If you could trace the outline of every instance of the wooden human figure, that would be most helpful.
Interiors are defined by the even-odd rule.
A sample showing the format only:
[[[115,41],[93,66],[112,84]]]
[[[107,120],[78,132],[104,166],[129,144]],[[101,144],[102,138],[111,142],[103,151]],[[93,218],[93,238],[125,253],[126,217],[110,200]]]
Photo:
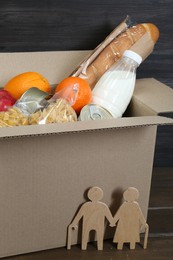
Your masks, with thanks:
[[[103,196],[103,192],[101,188],[97,187],[93,187],[89,189],[88,194],[89,201],[83,204],[79,210],[79,211],[70,225],[68,231],[69,231],[67,249],[71,249],[71,231],[73,228],[76,229],[78,228],[78,223],[81,218],[83,218],[82,223],[82,244],[81,246],[82,250],[86,250],[89,237],[89,234],[91,230],[95,230],[97,237],[97,249],[99,250],[103,250],[104,229],[105,219],[109,220],[110,226],[115,226],[114,224],[112,215],[107,205],[104,203],[99,200],[101,200]]]
[[[144,248],[148,247],[147,246],[148,232],[148,224],[146,224],[146,221],[143,215],[139,205],[136,201],[139,197],[139,193],[137,189],[133,187],[129,187],[123,194],[123,197],[125,201],[123,203],[118,210],[114,217],[114,222],[117,223],[117,226],[113,240],[114,243],[118,243],[117,247],[120,251],[123,247],[123,243],[130,243],[130,249],[135,249],[136,242],[140,242],[140,231],[146,232],[145,233]]]

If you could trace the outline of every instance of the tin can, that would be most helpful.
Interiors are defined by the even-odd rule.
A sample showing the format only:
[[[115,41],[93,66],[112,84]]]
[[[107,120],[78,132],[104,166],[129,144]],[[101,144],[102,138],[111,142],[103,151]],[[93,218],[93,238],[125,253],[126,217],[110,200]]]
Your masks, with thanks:
[[[80,114],[79,120],[81,121],[92,120],[97,120],[110,119],[114,117],[107,111],[107,110],[100,106],[94,104],[91,104],[84,106],[81,111]]]
[[[48,100],[51,96],[50,94],[39,89],[35,87],[31,87],[33,88],[28,89],[20,98],[15,104],[15,107],[19,108],[23,113],[28,115],[33,113],[39,109],[43,108],[43,107],[47,106],[47,98]]]

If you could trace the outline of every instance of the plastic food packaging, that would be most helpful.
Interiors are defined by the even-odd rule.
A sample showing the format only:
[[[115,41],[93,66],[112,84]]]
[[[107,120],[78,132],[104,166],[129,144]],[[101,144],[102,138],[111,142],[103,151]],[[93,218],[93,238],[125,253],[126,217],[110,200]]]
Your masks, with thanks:
[[[52,98],[47,101],[47,105],[42,109],[41,109],[30,115],[29,120],[29,124],[41,124],[58,123],[69,122],[73,122],[77,121],[77,115],[75,111],[72,107],[73,103],[74,104],[77,97],[78,92],[78,88],[75,86],[70,86],[56,93]]]
[[[31,114],[35,112],[40,109],[42,109],[46,106],[47,102],[47,100],[52,96],[46,92],[43,91],[35,87],[31,87],[33,88],[28,89],[20,98],[15,104],[14,106],[22,111],[22,113],[29,116]]]
[[[132,18],[128,15],[124,21],[123,21],[108,35],[103,42],[98,45],[86,59],[84,59],[72,73],[71,76],[77,76],[85,79],[89,84],[91,88],[93,87],[102,75],[114,62],[120,58],[122,52],[126,51],[124,50],[129,46],[125,45],[125,49],[123,47],[123,50],[116,51],[115,52],[113,47],[114,41],[121,35],[122,41],[125,40],[122,38],[126,37],[126,34],[122,36],[122,33],[126,32],[130,28],[134,27],[135,28],[136,23],[133,18]],[[101,70],[99,73],[100,67],[100,59],[102,64],[101,68]],[[120,46],[122,43],[121,41]]]
[[[72,106],[75,102],[78,92],[78,88],[73,86],[74,87],[68,87],[62,91],[57,92],[53,97],[48,100],[45,99],[46,95],[42,92],[40,96],[40,92],[33,90],[23,96],[15,105],[4,112],[0,112],[0,127],[20,126],[22,125],[45,124],[54,123],[73,122],[77,121],[77,115]],[[32,96],[33,92],[35,94]]]
[[[70,105],[65,99],[56,99],[56,101],[48,103],[50,104],[42,110],[40,110],[30,115],[29,120],[29,124],[33,125],[34,124],[43,124],[56,123],[73,122],[77,121],[77,116],[74,110]]]
[[[42,91],[35,87],[32,87],[23,94],[19,100],[17,100],[13,106],[8,108],[8,110],[4,112],[0,112],[0,127],[4,127],[19,126],[29,125],[29,116],[34,112],[39,109],[44,108],[47,103],[46,98],[48,98],[51,96],[46,92]]]
[[[159,31],[157,27],[153,24],[149,23],[136,24],[128,15],[127,18],[113,30],[101,44],[92,52],[90,56],[85,59],[72,73],[71,76],[74,76],[82,78],[86,80],[92,89],[93,89],[95,85],[104,73],[114,64],[120,59],[125,51],[134,47],[134,51],[142,56],[143,60],[152,52],[154,45],[157,41],[159,37]]]
[[[23,114],[21,110],[15,107],[10,107],[7,111],[1,112],[0,113],[0,127],[10,127],[15,126],[28,125],[29,123],[29,121],[28,116]]]
[[[118,118],[122,116],[126,109],[132,97],[135,85],[136,77],[136,70],[142,61],[142,57],[136,53],[130,50],[126,50],[123,55],[123,57],[106,72],[104,74],[97,83],[94,88],[92,92],[92,103],[98,105],[102,107],[111,113],[114,118]]]

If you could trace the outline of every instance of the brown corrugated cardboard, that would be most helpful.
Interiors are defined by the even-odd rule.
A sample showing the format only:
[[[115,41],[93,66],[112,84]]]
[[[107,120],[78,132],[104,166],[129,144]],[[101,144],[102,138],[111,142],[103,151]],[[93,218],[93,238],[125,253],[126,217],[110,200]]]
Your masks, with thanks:
[[[172,112],[173,94],[173,93],[172,89],[160,82],[152,78],[148,79],[145,79],[137,80],[135,90],[131,101],[125,116],[129,116],[132,115],[136,117],[139,116],[158,115],[160,114]],[[164,103],[163,100],[167,100]]]
[[[142,80],[136,82],[136,86],[133,98],[138,100],[138,102],[146,104],[156,114],[171,112],[172,112],[173,94],[173,90],[162,83],[152,78],[153,79],[140,79]]]
[[[0,252],[1,257],[63,246],[66,244],[67,227],[73,218],[78,208],[85,200],[85,191],[92,186],[100,186],[104,192],[103,200],[110,208],[113,215],[121,203],[120,199],[123,191],[130,186],[136,187],[140,193],[139,203],[146,218],[147,213],[150,189],[152,168],[155,145],[156,132],[158,124],[171,124],[173,120],[168,118],[157,116],[159,112],[173,111],[172,90],[153,79],[137,80],[134,96],[135,102],[130,117],[114,120],[83,122],[8,128],[0,128],[0,144],[1,149],[0,162],[1,166],[0,197],[0,225],[1,229]],[[5,79],[2,79],[1,86],[8,77],[21,72],[31,70],[33,65],[34,70],[46,75],[53,85],[70,73],[86,52],[48,52],[46,53],[38,53],[0,54],[0,60],[3,64],[1,72]],[[74,231],[73,243],[77,243],[77,235]],[[138,117],[134,117],[138,107],[140,112]],[[157,88],[157,99],[154,97]],[[163,100],[160,104],[161,108],[159,108],[159,100]],[[111,235],[110,229],[107,236]],[[68,60],[67,71],[65,69]]]
[[[25,136],[35,135],[60,134],[74,132],[93,131],[99,131],[103,130],[125,128],[136,127],[140,127],[150,125],[158,125],[169,124],[173,121],[172,120],[168,118],[157,116],[145,116],[145,118],[139,117],[119,118],[115,120],[114,119],[95,121],[83,121],[81,122],[79,121],[74,124],[74,122],[66,124],[67,123],[61,124],[36,125],[30,126],[20,126],[13,128],[12,127],[0,129],[0,138],[20,137]]]
[[[46,77],[52,85],[57,83],[65,77],[67,77],[73,70],[81,61],[86,56],[92,52],[90,51],[67,51],[63,52],[57,51],[58,52],[51,51],[53,52],[40,52],[34,53],[36,52],[20,53],[0,53],[0,59],[2,64],[3,64],[1,72],[0,83],[0,87],[7,83],[7,81],[16,75],[28,71],[36,71],[40,73]]]

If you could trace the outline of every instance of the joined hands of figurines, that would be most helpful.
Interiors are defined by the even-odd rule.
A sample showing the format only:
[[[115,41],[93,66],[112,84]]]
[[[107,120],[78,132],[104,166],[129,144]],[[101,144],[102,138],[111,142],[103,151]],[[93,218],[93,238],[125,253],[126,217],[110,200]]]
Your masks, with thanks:
[[[72,230],[78,230],[78,224],[81,218],[82,220],[82,238],[81,249],[86,251],[90,231],[93,230],[96,232],[97,238],[97,250],[103,250],[104,229],[105,219],[109,221],[109,227],[115,227],[117,222],[117,226],[113,240],[114,243],[117,243],[117,249],[122,250],[124,243],[130,243],[130,249],[135,249],[136,242],[140,242],[140,232],[145,232],[144,243],[143,248],[147,247],[148,232],[149,228],[143,215],[138,203],[135,201],[139,198],[139,193],[136,188],[130,187],[123,193],[124,202],[120,207],[114,217],[112,215],[107,205],[100,201],[103,196],[103,192],[101,188],[95,186],[89,189],[88,193],[88,197],[90,201],[84,203],[79,210],[72,222],[68,227],[67,249],[71,249]]]

